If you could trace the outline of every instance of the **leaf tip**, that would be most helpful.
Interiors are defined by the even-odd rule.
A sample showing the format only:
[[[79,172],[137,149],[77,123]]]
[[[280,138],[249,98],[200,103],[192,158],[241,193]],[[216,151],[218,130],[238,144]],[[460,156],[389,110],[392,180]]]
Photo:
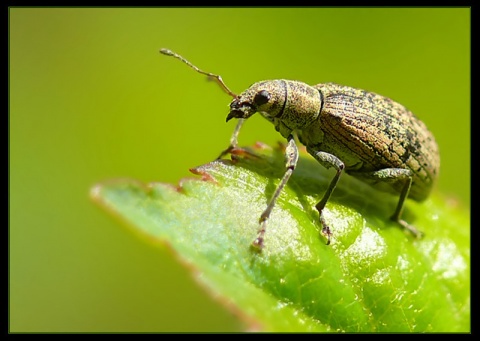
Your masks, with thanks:
[[[96,184],[92,186],[89,191],[89,196],[92,200],[97,201],[99,200],[100,196],[100,194],[102,187],[100,184]]]
[[[258,150],[272,150],[272,147],[269,145],[265,143],[260,141],[256,141],[254,145],[254,148]]]

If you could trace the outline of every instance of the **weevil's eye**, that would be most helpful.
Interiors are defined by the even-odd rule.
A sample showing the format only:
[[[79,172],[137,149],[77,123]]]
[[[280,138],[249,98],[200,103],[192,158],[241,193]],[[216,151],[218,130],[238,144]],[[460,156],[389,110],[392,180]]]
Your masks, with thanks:
[[[255,94],[253,101],[256,106],[260,106],[266,103],[270,100],[271,96],[269,92],[265,90],[262,90]]]

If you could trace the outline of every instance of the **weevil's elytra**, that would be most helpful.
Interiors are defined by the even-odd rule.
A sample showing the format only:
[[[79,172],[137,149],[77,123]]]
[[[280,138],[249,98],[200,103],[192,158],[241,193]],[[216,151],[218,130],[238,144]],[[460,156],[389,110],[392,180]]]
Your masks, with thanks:
[[[275,128],[288,142],[286,150],[286,171],[274,194],[260,218],[260,229],[253,245],[259,248],[263,247],[268,219],[283,188],[287,183],[297,164],[298,156],[297,139],[306,146],[308,152],[321,164],[327,168],[333,167],[337,172],[316,207],[323,232],[329,244],[332,231],[323,216],[323,210],[331,195],[343,171],[379,189],[399,196],[399,200],[391,219],[417,237],[421,237],[421,232],[401,218],[405,199],[410,198],[417,201],[423,201],[428,197],[438,177],[440,161],[438,148],[434,136],[414,114],[402,105],[386,97],[368,91],[331,83],[327,83],[311,86],[299,81],[287,80],[268,80],[255,83],[239,95],[234,95],[223,82],[220,76],[202,71],[180,56],[168,50],[162,49],[161,53],[180,59],[199,73],[215,78],[224,90],[233,97],[227,117],[227,121],[233,118],[239,119],[228,147],[220,154],[219,159],[237,147],[237,138],[243,122],[257,112],[273,124]]]
[[[333,153],[344,162],[346,172],[360,178],[367,173],[382,169],[395,168],[406,168],[411,170],[413,179],[409,194],[410,198],[421,201],[427,198],[437,177],[439,165],[439,157],[438,148],[433,136],[422,122],[403,106],[387,98],[368,91],[356,89],[331,83],[314,86],[324,95],[324,106],[318,123],[320,127],[311,126],[310,130],[320,129],[324,132],[323,151]],[[401,181],[388,186],[384,186],[384,190],[397,193],[401,191]],[[308,131],[306,137],[314,135],[314,131]],[[308,146],[312,142],[299,140]],[[381,182],[377,186],[385,185]],[[363,180],[370,181],[368,177]]]

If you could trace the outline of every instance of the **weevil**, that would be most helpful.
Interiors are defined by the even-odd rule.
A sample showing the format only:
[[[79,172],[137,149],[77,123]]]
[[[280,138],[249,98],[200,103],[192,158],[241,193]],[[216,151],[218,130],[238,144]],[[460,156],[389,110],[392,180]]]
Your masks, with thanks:
[[[160,49],[161,53],[179,59],[198,72],[215,79],[225,92],[233,98],[226,121],[235,118],[239,120],[232,135],[229,146],[219,155],[219,159],[236,148],[240,129],[245,120],[257,112],[274,125],[275,129],[288,141],[285,150],[286,170],[272,197],[260,217],[258,234],[252,245],[260,250],[264,245],[267,223],[276,201],[295,169],[298,159],[297,141],[305,145],[308,153],[327,169],[332,168],[336,171],[323,196],[316,206],[323,232],[329,245],[332,233],[323,215],[323,211],[343,172],[361,180],[380,190],[398,195],[399,199],[394,212],[390,219],[419,239],[423,233],[401,218],[406,198],[421,202],[428,197],[438,177],[440,162],[438,146],[433,135],[421,121],[407,108],[391,99],[372,92],[334,83],[323,83],[312,86],[296,80],[266,80],[255,83],[239,95],[232,92],[225,84],[220,76],[203,71],[178,54],[166,49]]]

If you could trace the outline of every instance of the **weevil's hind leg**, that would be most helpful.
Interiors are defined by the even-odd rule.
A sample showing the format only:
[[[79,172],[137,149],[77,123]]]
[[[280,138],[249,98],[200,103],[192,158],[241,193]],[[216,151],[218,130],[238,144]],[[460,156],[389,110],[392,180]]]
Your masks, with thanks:
[[[351,175],[360,176],[365,179],[387,182],[388,183],[403,183],[398,203],[394,213],[390,218],[393,221],[399,224],[403,228],[413,234],[417,238],[422,238],[423,233],[401,218],[405,201],[409,194],[413,178],[412,173],[409,169],[395,168],[389,168],[369,173],[350,173]]]
[[[322,232],[327,238],[327,245],[330,245],[331,237],[332,233],[323,216],[323,210],[330,197],[334,190],[342,172],[345,167],[343,162],[338,158],[332,154],[320,151],[317,151],[311,148],[307,148],[307,151],[321,164],[326,168],[334,167],[336,173],[320,202],[315,206],[319,213],[319,218],[322,225]]]
[[[259,219],[260,227],[257,238],[252,242],[252,246],[259,249],[263,247],[264,242],[264,238],[268,219],[278,197],[291,176],[296,166],[298,159],[298,149],[295,142],[293,135],[290,135],[288,139],[288,143],[286,147],[285,155],[286,163],[286,170],[284,175],[280,183],[276,189],[266,208]]]
[[[407,222],[401,218],[403,211],[404,203],[409,194],[413,178],[411,172],[412,171],[399,169],[398,172],[398,176],[397,181],[403,181],[404,183],[395,212],[391,217],[391,220],[395,221],[405,229],[409,231],[417,238],[423,238],[423,233]]]

